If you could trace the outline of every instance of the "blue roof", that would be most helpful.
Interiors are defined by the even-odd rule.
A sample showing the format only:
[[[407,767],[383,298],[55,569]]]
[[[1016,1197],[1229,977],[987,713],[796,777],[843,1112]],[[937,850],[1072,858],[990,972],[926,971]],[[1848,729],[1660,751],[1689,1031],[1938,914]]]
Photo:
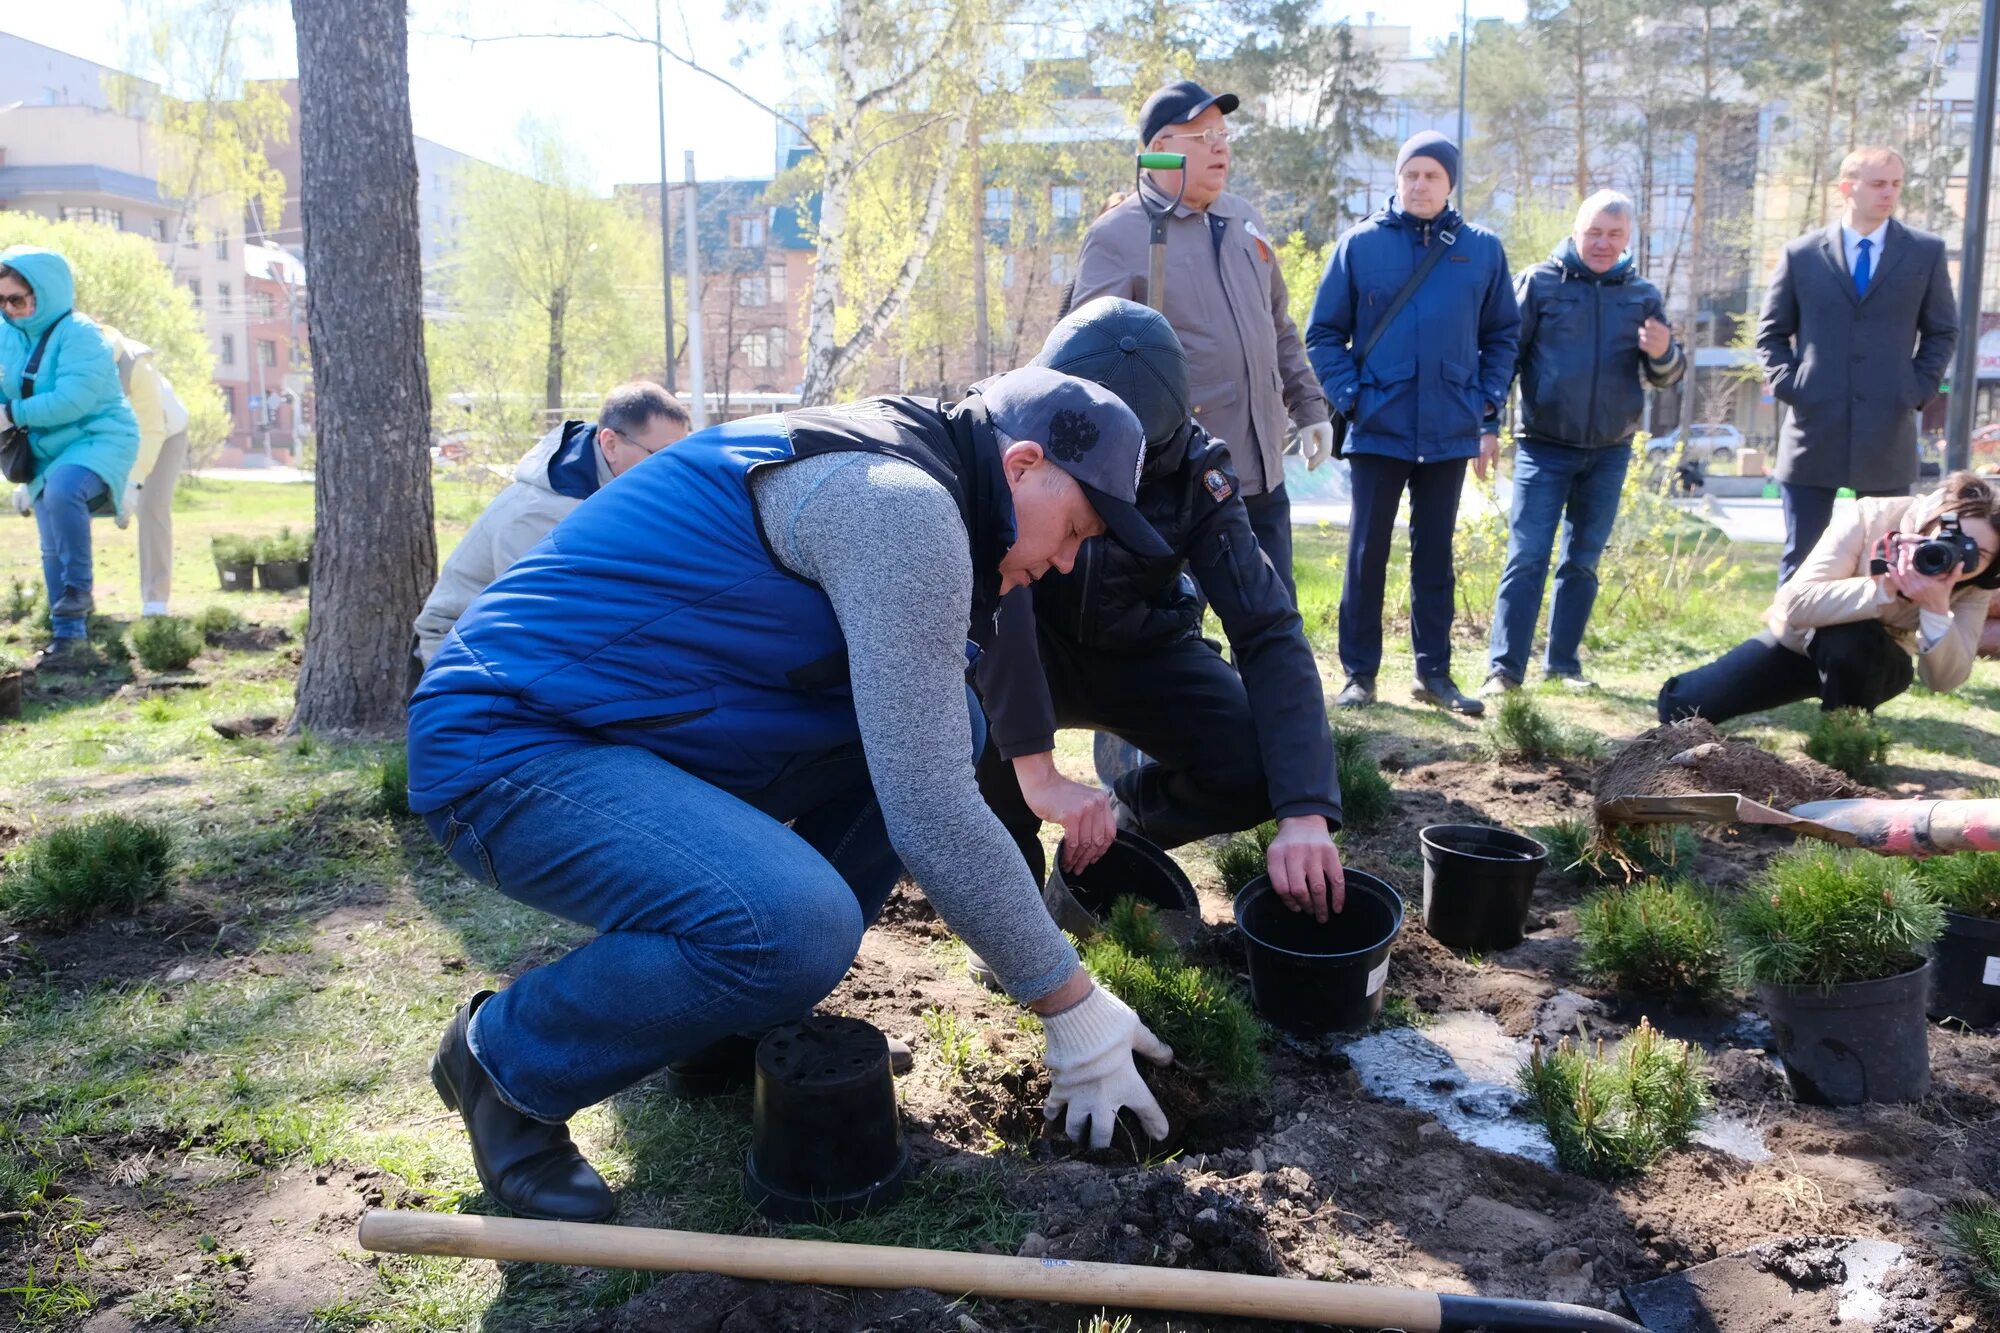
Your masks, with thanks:
[[[157,205],[165,204],[153,179],[92,164],[0,167],[0,200],[38,194],[88,194],[107,195]]]

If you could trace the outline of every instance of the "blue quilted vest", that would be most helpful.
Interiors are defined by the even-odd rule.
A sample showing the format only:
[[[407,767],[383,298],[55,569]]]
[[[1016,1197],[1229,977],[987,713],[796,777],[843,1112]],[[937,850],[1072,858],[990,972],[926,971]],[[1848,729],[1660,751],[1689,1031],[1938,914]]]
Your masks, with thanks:
[[[791,761],[859,740],[842,634],[825,593],[780,566],[764,540],[748,482],[754,469],[829,451],[874,451],[921,465],[958,499],[979,571],[994,570],[1013,533],[1011,507],[982,407],[941,408],[922,399],[878,399],[854,408],[748,419],[705,430],[661,452],[594,495],[472,602],[425,674],[411,702],[408,738],[411,808],[421,813],[440,808],[545,753],[588,743],[638,746],[727,791],[747,797],[765,788]],[[995,573],[974,598],[989,618]]]

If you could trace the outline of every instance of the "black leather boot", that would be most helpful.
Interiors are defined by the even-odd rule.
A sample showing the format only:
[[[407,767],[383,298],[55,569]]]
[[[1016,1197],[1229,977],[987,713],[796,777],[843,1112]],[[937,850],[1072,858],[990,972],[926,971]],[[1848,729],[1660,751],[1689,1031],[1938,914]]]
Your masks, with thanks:
[[[1463,694],[1449,675],[1437,675],[1419,679],[1412,691],[1412,697],[1416,702],[1428,704],[1469,717],[1483,716],[1485,709],[1484,702]]]
[[[602,1221],[616,1212],[616,1196],[575,1146],[564,1123],[550,1123],[527,1116],[506,1103],[472,1051],[468,1032],[473,1013],[495,992],[481,991],[459,1009],[444,1034],[431,1066],[431,1079],[446,1107],[460,1112],[469,1136],[477,1175],[488,1194],[519,1216],[549,1220]]]

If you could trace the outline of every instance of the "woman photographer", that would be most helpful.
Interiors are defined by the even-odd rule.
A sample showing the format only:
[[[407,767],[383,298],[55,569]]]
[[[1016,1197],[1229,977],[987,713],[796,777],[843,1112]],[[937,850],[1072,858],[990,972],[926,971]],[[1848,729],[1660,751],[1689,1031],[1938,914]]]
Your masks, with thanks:
[[[0,312],[6,327],[0,330],[0,432],[18,426],[26,430],[33,471],[17,498],[35,506],[54,640],[44,666],[85,666],[91,659],[86,623],[93,608],[93,566],[89,520],[93,514],[118,514],[140,443],[137,421],[123,393],[114,352],[98,326],[74,311],[75,284],[68,262],[58,252],[18,245],[0,252]]]
[[[1871,710],[1907,689],[1914,676],[1935,691],[1950,691],[1965,681],[1973,666],[1993,589],[2000,584],[2000,485],[1968,472],[1955,472],[1924,497],[1861,498],[1852,513],[1829,528],[1765,613],[1765,630],[1704,667],[1668,679],[1658,697],[1658,714],[1663,723],[1698,714],[1714,723],[1813,697],[1825,708],[1859,707]]]

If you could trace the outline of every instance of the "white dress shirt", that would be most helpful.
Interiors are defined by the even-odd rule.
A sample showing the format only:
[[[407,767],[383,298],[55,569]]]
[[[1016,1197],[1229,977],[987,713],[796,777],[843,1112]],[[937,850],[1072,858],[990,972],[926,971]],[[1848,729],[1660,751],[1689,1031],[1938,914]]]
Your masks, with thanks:
[[[1874,275],[1880,272],[1888,224],[1886,218],[1875,230],[1864,235],[1846,224],[1842,226],[1843,245],[1847,271],[1850,277],[1855,273],[1859,255],[1859,242],[1863,239],[1870,240],[1870,280],[1872,285]]]

